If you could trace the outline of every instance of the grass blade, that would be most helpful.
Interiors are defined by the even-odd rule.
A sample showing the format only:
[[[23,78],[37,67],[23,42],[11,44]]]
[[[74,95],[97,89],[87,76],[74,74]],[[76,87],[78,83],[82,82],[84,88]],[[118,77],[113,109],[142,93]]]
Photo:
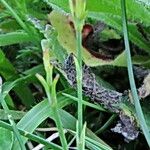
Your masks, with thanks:
[[[25,145],[24,145],[20,134],[16,125],[16,124],[13,119],[11,114],[8,112],[10,111],[6,103],[4,97],[3,99],[3,95],[4,94],[0,93],[0,101],[3,108],[7,114],[8,118],[9,121],[12,127],[14,134],[16,137],[19,143],[21,150],[26,150]]]
[[[150,135],[148,127],[146,123],[142,109],[140,104],[138,95],[135,82],[133,71],[131,56],[129,41],[128,34],[127,20],[126,11],[125,0],[121,0],[122,14],[123,29],[125,45],[127,56],[128,73],[130,85],[134,101],[137,117],[139,121],[140,125],[146,139],[149,146],[150,146]]]
[[[83,105],[85,105],[98,110],[101,111],[108,112],[108,111],[104,109],[104,108],[99,105],[94,104],[86,101],[84,100],[82,100]],[[78,98],[75,97],[66,93],[63,93],[63,95],[77,102],[78,102]]]
[[[68,148],[67,141],[65,136],[63,127],[61,119],[59,114],[59,110],[57,101],[56,90],[56,85],[58,81],[59,77],[59,75],[57,75],[54,79],[52,85],[52,98],[53,100],[52,107],[54,115],[54,118],[56,125],[57,126],[60,137],[60,138],[62,145],[62,146],[64,150],[68,150]]]
[[[0,0],[1,3],[10,11],[12,15],[23,29],[27,32],[28,32],[28,29],[26,25],[17,14],[5,0]]]
[[[49,142],[44,139],[40,137],[30,133],[21,129],[18,129],[21,135],[22,135],[32,140],[40,143],[44,145],[48,148],[52,148],[56,150],[63,150],[61,147],[51,142]],[[0,121],[0,126],[7,129],[11,131],[13,131],[13,127],[12,129],[11,125],[9,125],[9,124],[2,121]]]
[[[21,32],[10,32],[12,33],[2,34],[0,36],[0,46],[5,46],[9,45],[16,44],[20,43],[33,41],[33,37],[32,39],[27,33]]]

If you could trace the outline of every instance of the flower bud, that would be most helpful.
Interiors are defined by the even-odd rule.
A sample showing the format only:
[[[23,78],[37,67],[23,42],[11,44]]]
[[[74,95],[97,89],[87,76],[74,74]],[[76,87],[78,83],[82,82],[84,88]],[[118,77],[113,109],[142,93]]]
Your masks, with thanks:
[[[80,21],[84,20],[86,15],[86,0],[69,0],[70,7],[72,15],[74,18]]]

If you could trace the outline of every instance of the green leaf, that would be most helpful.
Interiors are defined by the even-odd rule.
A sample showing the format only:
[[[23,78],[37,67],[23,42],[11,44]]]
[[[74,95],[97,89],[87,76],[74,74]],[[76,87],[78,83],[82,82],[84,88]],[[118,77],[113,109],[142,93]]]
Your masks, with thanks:
[[[0,46],[4,46],[9,45],[20,43],[33,41],[34,39],[27,34],[28,33],[20,32],[13,32],[5,34],[0,34]]]
[[[85,139],[86,127],[86,123],[85,123],[82,130],[81,134],[80,141],[82,145],[82,150],[85,150]]]
[[[26,113],[22,111],[9,110],[11,111],[8,112],[12,115],[13,120],[20,120]],[[7,115],[3,109],[0,109],[0,120],[8,120],[8,113]]]
[[[88,12],[104,13],[107,14],[114,15],[120,17],[121,17],[121,11],[120,0],[113,0],[109,1],[103,0],[87,0],[87,8]],[[134,0],[127,0],[127,11],[128,19],[136,22],[138,21],[142,23],[147,26],[149,26],[150,24],[150,12],[145,6],[138,3]],[[62,0],[64,1],[56,0],[46,0],[47,3],[53,6],[53,8],[59,10],[63,10],[67,12],[71,12],[69,10],[69,4],[68,6],[69,0]]]
[[[128,24],[129,30],[129,37],[132,42],[136,45],[140,47],[140,48],[145,50],[149,53],[150,53],[150,49],[149,44],[143,37],[140,32],[139,32],[137,27],[135,23],[130,23]],[[121,17],[111,16],[113,15],[103,13],[99,13],[92,12],[88,14],[90,15],[89,16],[92,18],[96,18],[94,19],[100,20],[107,24],[115,29],[117,29],[121,34],[122,32],[122,30]]]
[[[12,148],[13,141],[13,137],[12,132],[4,128],[0,127],[0,150],[3,150],[7,148],[7,150],[11,150]]]
[[[0,75],[7,81],[15,81],[13,80],[17,79],[21,77],[17,74],[17,72],[14,67],[10,62],[5,56],[3,52],[2,51],[1,49],[0,52]],[[16,85],[18,86],[15,86],[13,90],[14,90],[22,101],[22,103],[23,103],[28,107],[30,107],[34,102],[34,98],[30,90],[27,86],[25,82],[26,81],[21,81],[23,82]],[[27,93],[29,94],[26,94]]]
[[[136,112],[136,116],[139,122],[140,126],[142,130],[148,145],[149,145],[150,148],[150,135],[148,127],[146,123],[145,117],[144,116],[143,111],[141,107],[139,96],[137,91],[134,77],[133,68],[131,57],[130,44],[129,44],[128,27],[127,19],[126,8],[126,4],[125,0],[121,0],[122,16],[122,24],[123,28],[124,38],[125,47],[127,55],[127,61],[128,75],[130,86],[134,102],[134,104]]]
[[[45,100],[41,102],[32,108],[23,118],[19,121],[17,126],[23,130],[27,131],[31,133],[46,119],[50,116],[52,116],[53,115],[52,110],[49,105],[48,100]],[[72,103],[69,98],[64,97],[60,92],[57,96],[58,102],[58,106],[61,108],[71,103]],[[14,150],[19,150],[19,145],[17,141],[15,141],[13,147]],[[67,90],[67,92],[72,93],[72,94],[76,92],[72,90]],[[26,140],[28,139],[24,138],[24,142],[28,141]]]
[[[45,0],[45,2],[46,2],[54,8],[54,9],[61,10],[63,9],[64,10],[67,12],[69,11],[69,0]]]
[[[31,133],[46,119],[49,117],[53,119],[53,115],[52,108],[51,110],[49,103],[48,105],[48,100],[44,100],[32,108],[19,122],[17,126],[23,130],[27,131]],[[63,126],[65,128],[75,131],[76,124],[76,120],[72,115],[61,109],[59,111]],[[70,98],[67,98],[61,95],[63,94],[59,93],[57,96],[59,109],[60,108],[62,108],[68,105],[73,102]],[[99,138],[91,131],[89,130],[86,132],[88,133],[88,137],[93,139],[101,143],[99,143],[100,145],[108,148],[108,150],[111,150],[111,148]],[[19,144],[15,141],[13,146],[13,150],[19,150]],[[73,90],[67,90],[62,92],[73,94],[71,95],[75,95],[75,91]],[[24,138],[24,142],[28,141],[26,140],[28,139]],[[68,125],[68,121],[69,119],[69,123]]]
[[[96,150],[94,149],[93,148],[93,144],[94,146],[96,142],[96,147],[97,145],[98,149],[111,150],[113,149],[109,146],[103,141],[98,137],[97,137],[95,133],[93,133],[90,129],[86,128],[86,138],[85,136],[86,142],[85,140],[86,144],[89,140],[90,143],[88,143],[89,145],[90,148],[91,146],[91,150]],[[72,115],[65,111],[61,109],[59,111],[62,122],[64,128],[71,130],[74,132],[76,131],[76,118],[72,116]],[[69,119],[69,123],[68,125],[68,121]]]
[[[150,99],[146,99],[146,101],[143,101],[141,105],[142,105],[142,109],[144,113],[145,120],[146,120],[149,130],[150,130],[150,108],[146,106],[148,106],[149,105]]]
[[[21,28],[20,27],[15,20],[9,19],[6,20],[5,18],[4,21],[0,23],[0,27],[3,32],[12,32],[17,30]]]
[[[120,31],[120,34],[122,30],[121,19],[121,13],[120,0],[104,1],[106,0],[88,0],[87,3],[88,17],[91,17],[102,21],[116,29]],[[143,37],[136,27],[136,23],[138,22],[140,23],[144,23],[142,24],[148,26],[150,25],[150,21],[146,17],[150,18],[150,11],[147,11],[149,10],[145,8],[145,6],[138,3],[133,0],[128,0],[127,3],[127,7],[128,17],[131,22],[132,19],[132,23],[129,22],[129,37],[132,42],[141,48],[145,50],[149,53],[150,53],[150,49],[149,44]],[[68,5],[66,5],[68,2],[68,0],[61,1],[61,4],[59,0],[47,0],[48,3],[56,5],[58,8],[53,7],[57,10],[61,10],[62,9],[68,12],[69,12],[69,8]],[[98,4],[99,2],[99,6]]]
[[[132,57],[133,64],[141,65],[145,67],[150,68],[150,61],[149,56],[146,56],[136,55]]]
[[[5,56],[3,52],[2,51],[1,49],[0,52],[0,74],[7,80],[8,80],[14,75],[16,75],[16,72],[14,67],[13,66]]]
[[[61,13],[58,11],[53,11],[49,16],[49,18],[53,26],[54,26],[58,33],[58,40],[62,46],[66,49],[68,53],[74,53],[76,56],[76,41],[74,32],[72,28],[69,23],[68,16],[64,15],[66,14]],[[95,57],[83,47],[82,46],[82,50],[83,54],[82,53],[83,61],[89,66],[94,66],[107,65],[105,64],[110,65],[126,66],[126,61],[123,61],[126,59],[121,59],[125,57],[125,54],[123,53],[118,56],[115,60],[105,60],[99,59]],[[120,63],[117,62],[119,61]]]

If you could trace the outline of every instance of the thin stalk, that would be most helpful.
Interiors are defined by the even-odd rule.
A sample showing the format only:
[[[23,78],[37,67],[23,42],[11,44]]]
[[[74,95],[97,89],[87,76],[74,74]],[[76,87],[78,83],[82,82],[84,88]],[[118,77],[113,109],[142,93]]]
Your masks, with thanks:
[[[51,93],[53,94],[51,94],[52,100],[52,107],[54,115],[55,122],[58,129],[59,134],[63,149],[64,150],[68,150],[68,147],[66,138],[64,133],[64,129],[63,129],[61,120],[59,114],[59,110],[57,106],[58,106],[57,102],[56,91],[56,84],[58,80],[59,76],[56,76],[54,80],[52,85],[52,89]]]
[[[82,32],[81,34],[82,30],[82,26],[83,27],[82,23],[79,23],[81,22],[76,19],[75,23],[76,29],[76,44],[77,48],[76,46],[77,50],[76,48],[77,53],[77,57],[80,68],[82,68],[82,50],[81,52],[82,46]],[[81,72],[82,74],[82,69]]]
[[[135,82],[133,71],[131,56],[129,41],[128,30],[127,24],[126,7],[125,0],[121,0],[122,14],[122,21],[123,25],[124,39],[125,45],[127,56],[128,75],[129,77],[130,85],[132,93],[135,106],[137,117],[140,124],[142,130],[149,146],[150,146],[150,135],[148,127],[146,123],[142,109],[140,104],[138,95]]]
[[[81,132],[79,144],[80,144],[79,148],[82,150],[85,150],[85,142],[86,128],[86,121],[85,124],[83,126],[82,132]]]
[[[14,18],[15,18],[18,23],[29,35],[30,36],[34,38],[35,39],[35,43],[38,45],[40,44],[37,42],[40,42],[40,40],[38,36],[34,34],[34,33],[31,28],[28,27],[22,20],[19,16],[12,8],[5,0],[0,0],[1,3],[5,6],[8,11],[10,11],[10,12]]]
[[[20,2],[17,0],[15,0],[15,5],[16,3],[17,7],[21,9],[21,11],[23,11],[26,15],[27,13],[26,0],[22,0],[21,5]]]
[[[57,108],[53,108],[53,111],[56,125],[57,126],[60,138],[63,149],[64,150],[68,150],[67,140],[66,139],[63,127],[62,128],[62,124],[59,113],[59,109]]]
[[[76,138],[76,136],[74,136],[69,143],[68,146],[69,147],[72,145]]]
[[[104,109],[104,108],[99,105],[98,105],[91,103],[88,102],[84,100],[82,100],[82,104],[92,108],[96,109],[100,111],[107,112],[109,113],[110,112]],[[62,93],[62,95],[63,95],[73,100],[73,101],[78,102],[78,98],[73,96],[66,93]]]
[[[85,141],[82,141],[80,144],[81,139],[80,139],[83,134],[84,130],[83,129],[83,106],[82,101],[83,97],[82,90],[82,50],[82,30],[84,23],[84,22],[86,15],[86,0],[69,0],[70,8],[72,15],[75,28],[76,36],[76,46],[77,62],[75,59],[76,71],[77,86],[78,104],[78,118],[76,130],[77,132],[77,149],[80,150],[84,149]]]
[[[37,73],[36,76],[41,83],[45,90],[50,106],[52,102],[51,101],[50,88],[50,87],[47,83],[45,79],[44,79],[42,75],[41,77],[41,75]]]
[[[12,15],[23,29],[28,32],[28,29],[26,25],[25,24],[17,14],[8,4],[5,0],[0,0],[3,5],[10,11]]]
[[[13,119],[11,114],[9,113],[10,111],[2,95],[1,96],[1,104],[8,117],[8,119],[12,127],[14,134],[16,137],[19,143],[21,150],[26,150],[25,145],[24,145],[22,140],[21,137],[21,136],[16,125],[16,124]]]
[[[18,129],[19,133],[23,136],[29,139],[38,143],[40,143],[44,145],[48,148],[51,148],[57,150],[63,150],[63,148],[58,145],[51,142],[47,141],[44,139],[40,137],[30,133],[21,129]],[[11,125],[2,121],[0,121],[0,127],[2,127],[11,131],[13,131],[13,129]]]
[[[38,74],[36,74],[36,76],[39,80],[43,86],[45,90],[48,100],[50,106],[52,107],[54,116],[54,120],[58,129],[58,130],[60,137],[61,143],[63,147],[63,150],[68,150],[67,142],[65,136],[63,129],[61,120],[59,114],[57,106],[58,104],[57,105],[56,90],[56,84],[59,78],[59,76],[56,76],[52,83],[52,85],[48,85],[51,83],[49,83],[50,81],[49,79],[53,78],[49,76],[52,75],[52,70],[47,70],[49,69],[47,68],[52,69],[47,63],[44,63],[45,67],[46,74],[47,78],[47,83],[46,80],[43,78],[44,77]],[[47,75],[47,71],[51,71],[50,75],[49,72]],[[45,57],[44,60],[46,60]],[[44,56],[46,56],[45,54]]]
[[[77,52],[78,68],[76,64],[77,76],[77,87],[78,103],[78,132],[79,130],[78,136],[80,137],[82,131],[83,125],[83,108],[82,101],[83,97],[82,90],[82,54],[81,50],[82,46],[82,36],[81,32],[82,30],[82,26],[78,20],[75,21],[76,33],[76,44]]]
[[[93,144],[93,145],[97,147],[96,150],[98,150],[100,149],[98,148],[102,148],[99,150],[108,150],[112,150],[112,148],[111,148],[105,144],[103,143],[101,143],[97,141],[86,136],[85,138],[87,143],[89,142]]]
[[[53,74],[53,67],[50,63],[49,61],[50,59],[49,52],[46,48],[45,51],[43,48],[43,59],[44,67],[46,74],[46,80],[41,76],[37,75],[38,79],[40,80],[42,84],[45,89],[49,104],[52,108],[53,112],[54,120],[58,129],[59,135],[60,135],[60,139],[63,149],[64,150],[68,150],[67,140],[66,139],[65,134],[63,129],[61,120],[59,114],[59,110],[57,102],[56,91],[56,85],[58,81],[59,77],[59,75],[57,75],[54,79],[54,81],[52,76]]]
[[[95,132],[96,134],[100,134],[101,133],[109,127],[117,116],[116,114],[113,114],[108,120],[100,129]]]
[[[59,114],[57,106],[58,104],[57,105],[56,90],[56,84],[58,80],[59,77],[57,75],[53,82],[51,86],[48,85],[51,83],[47,83],[43,77],[41,75],[37,74],[36,75],[36,76],[39,80],[43,86],[46,92],[46,93],[48,100],[50,106],[52,107],[54,116],[54,120],[58,129],[58,130],[60,137],[61,143],[63,147],[63,150],[68,150],[67,142],[65,136],[63,129],[61,120]],[[45,68],[47,68],[46,66]]]

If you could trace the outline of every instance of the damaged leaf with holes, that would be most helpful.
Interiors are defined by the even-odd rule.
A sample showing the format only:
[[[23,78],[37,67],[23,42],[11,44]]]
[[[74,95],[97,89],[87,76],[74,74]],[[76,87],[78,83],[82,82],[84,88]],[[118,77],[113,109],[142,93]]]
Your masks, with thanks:
[[[110,112],[119,114],[120,121],[118,121],[118,124],[111,130],[113,131],[122,134],[126,140],[127,141],[133,140],[137,138],[139,133],[139,128],[138,123],[134,115],[134,108],[132,107],[128,107],[125,102],[128,101],[129,103],[130,99],[130,98],[126,92],[125,93],[121,93],[114,90],[110,90],[110,89],[104,87],[97,82],[96,79],[95,75],[87,65],[83,64],[83,79],[82,77],[83,83],[82,87],[83,89],[83,93],[93,101],[101,105]],[[74,59],[75,55],[71,54],[66,58],[64,64],[59,64],[55,61],[50,62],[65,76],[65,77],[68,82],[72,87],[76,89],[77,85],[76,76],[76,72]],[[130,101],[130,105],[132,105],[131,103]]]

